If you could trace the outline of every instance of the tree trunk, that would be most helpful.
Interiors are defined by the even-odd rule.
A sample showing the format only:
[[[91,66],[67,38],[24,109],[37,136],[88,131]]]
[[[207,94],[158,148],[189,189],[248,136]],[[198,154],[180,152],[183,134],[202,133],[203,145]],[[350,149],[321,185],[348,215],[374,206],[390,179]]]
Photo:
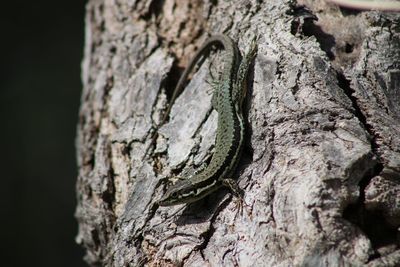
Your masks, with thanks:
[[[370,11],[362,12],[340,8],[321,1],[223,1],[89,0],[87,7],[85,57],[83,63],[83,89],[77,139],[79,174],[77,183],[78,205],[76,214],[79,224],[77,242],[86,248],[86,261],[93,266],[339,266],[349,265],[392,266],[400,264],[400,81],[400,15]],[[155,203],[164,194],[169,179],[197,168],[212,156],[217,114],[211,110],[208,72],[218,70],[218,55],[212,54],[195,74],[173,106],[169,121],[160,128],[155,149],[143,160],[144,153],[150,143],[154,126],[159,124],[178,78],[199,46],[213,33],[225,33],[237,42],[243,54],[254,35],[258,37],[258,52],[250,76],[250,86],[245,103],[246,141],[244,152],[234,177],[244,192],[244,205],[242,213],[228,190],[222,189],[193,204],[159,208]]]

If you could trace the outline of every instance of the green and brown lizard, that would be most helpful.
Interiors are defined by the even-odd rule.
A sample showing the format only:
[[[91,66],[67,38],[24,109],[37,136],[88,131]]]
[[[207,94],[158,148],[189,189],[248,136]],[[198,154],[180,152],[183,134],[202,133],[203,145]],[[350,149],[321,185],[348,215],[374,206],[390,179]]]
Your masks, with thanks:
[[[236,183],[232,181],[231,177],[239,161],[243,145],[244,133],[245,129],[242,112],[242,105],[245,98],[247,89],[246,84],[249,68],[256,54],[257,47],[255,37],[252,42],[249,51],[242,59],[237,46],[227,35],[214,35],[209,38],[196,53],[183,73],[178,82],[163,120],[165,121],[171,109],[172,104],[177,96],[183,88],[189,74],[201,57],[207,56],[213,46],[218,45],[224,47],[223,63],[223,69],[218,81],[213,81],[213,87],[212,106],[218,113],[218,123],[215,144],[215,151],[208,166],[201,171],[186,179],[179,179],[176,183],[169,187],[167,191],[164,195],[157,203],[162,206],[167,206],[194,202],[206,196],[215,191],[223,185],[227,185],[236,191]]]

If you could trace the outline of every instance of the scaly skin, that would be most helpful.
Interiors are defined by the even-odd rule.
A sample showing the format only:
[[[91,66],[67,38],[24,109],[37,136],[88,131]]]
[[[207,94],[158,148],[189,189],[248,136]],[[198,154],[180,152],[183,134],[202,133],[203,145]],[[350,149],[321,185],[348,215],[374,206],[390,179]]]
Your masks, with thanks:
[[[219,44],[223,46],[225,53],[223,57],[223,64],[224,68],[219,81],[213,85],[214,89],[212,104],[218,113],[218,125],[215,144],[215,151],[208,166],[199,173],[186,179],[178,180],[176,184],[172,185],[158,203],[162,206],[167,206],[187,203],[191,203],[200,199],[215,191],[223,185],[225,179],[229,179],[235,169],[240,157],[243,144],[244,132],[244,126],[241,106],[246,94],[246,79],[250,63],[254,58],[256,50],[255,38],[253,41],[250,51],[241,62],[237,46],[230,38],[224,35],[216,35],[211,37],[206,42],[197,52],[180,79],[173,95],[171,103],[167,111],[169,114],[170,108],[178,93],[182,90],[184,82],[200,57],[208,53],[213,45]]]

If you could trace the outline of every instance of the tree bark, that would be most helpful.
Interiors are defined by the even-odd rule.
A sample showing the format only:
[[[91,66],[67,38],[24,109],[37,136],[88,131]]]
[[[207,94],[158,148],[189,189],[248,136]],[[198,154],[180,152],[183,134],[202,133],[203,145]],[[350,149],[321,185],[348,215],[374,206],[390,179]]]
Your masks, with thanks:
[[[82,66],[83,88],[77,138],[79,174],[77,184],[78,203],[76,214],[79,224],[77,240],[86,250],[85,260],[92,266],[342,266],[350,265],[391,266],[400,265],[400,31],[398,14],[349,10],[319,1],[220,1],[90,0],[87,5],[85,57]],[[243,156],[234,175],[244,192],[243,213],[235,205],[235,199],[225,188],[193,204],[157,208],[156,201],[163,195],[169,179],[197,168],[212,155],[217,113],[211,110],[208,69],[218,69],[218,55],[213,54],[198,70],[173,106],[169,121],[160,129],[155,150],[143,161],[144,151],[150,143],[153,126],[159,124],[178,78],[198,47],[213,33],[225,33],[237,41],[242,54],[247,48],[253,36],[258,36],[258,51],[250,77],[250,86],[245,104],[246,142]]]

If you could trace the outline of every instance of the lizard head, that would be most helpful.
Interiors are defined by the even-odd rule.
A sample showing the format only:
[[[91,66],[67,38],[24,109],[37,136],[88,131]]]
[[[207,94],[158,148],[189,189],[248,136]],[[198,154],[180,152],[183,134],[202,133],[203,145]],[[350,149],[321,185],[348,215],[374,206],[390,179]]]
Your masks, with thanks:
[[[195,198],[197,191],[188,180],[179,180],[167,190],[163,197],[157,202],[161,206],[169,206],[193,202],[192,199]]]
[[[200,187],[193,184],[188,180],[179,180],[176,184],[172,185],[165,194],[157,203],[161,206],[169,206],[181,204],[186,204],[194,202],[202,198],[212,191],[217,190],[215,189],[219,188],[214,186],[216,182],[212,182],[212,183],[206,186]]]

